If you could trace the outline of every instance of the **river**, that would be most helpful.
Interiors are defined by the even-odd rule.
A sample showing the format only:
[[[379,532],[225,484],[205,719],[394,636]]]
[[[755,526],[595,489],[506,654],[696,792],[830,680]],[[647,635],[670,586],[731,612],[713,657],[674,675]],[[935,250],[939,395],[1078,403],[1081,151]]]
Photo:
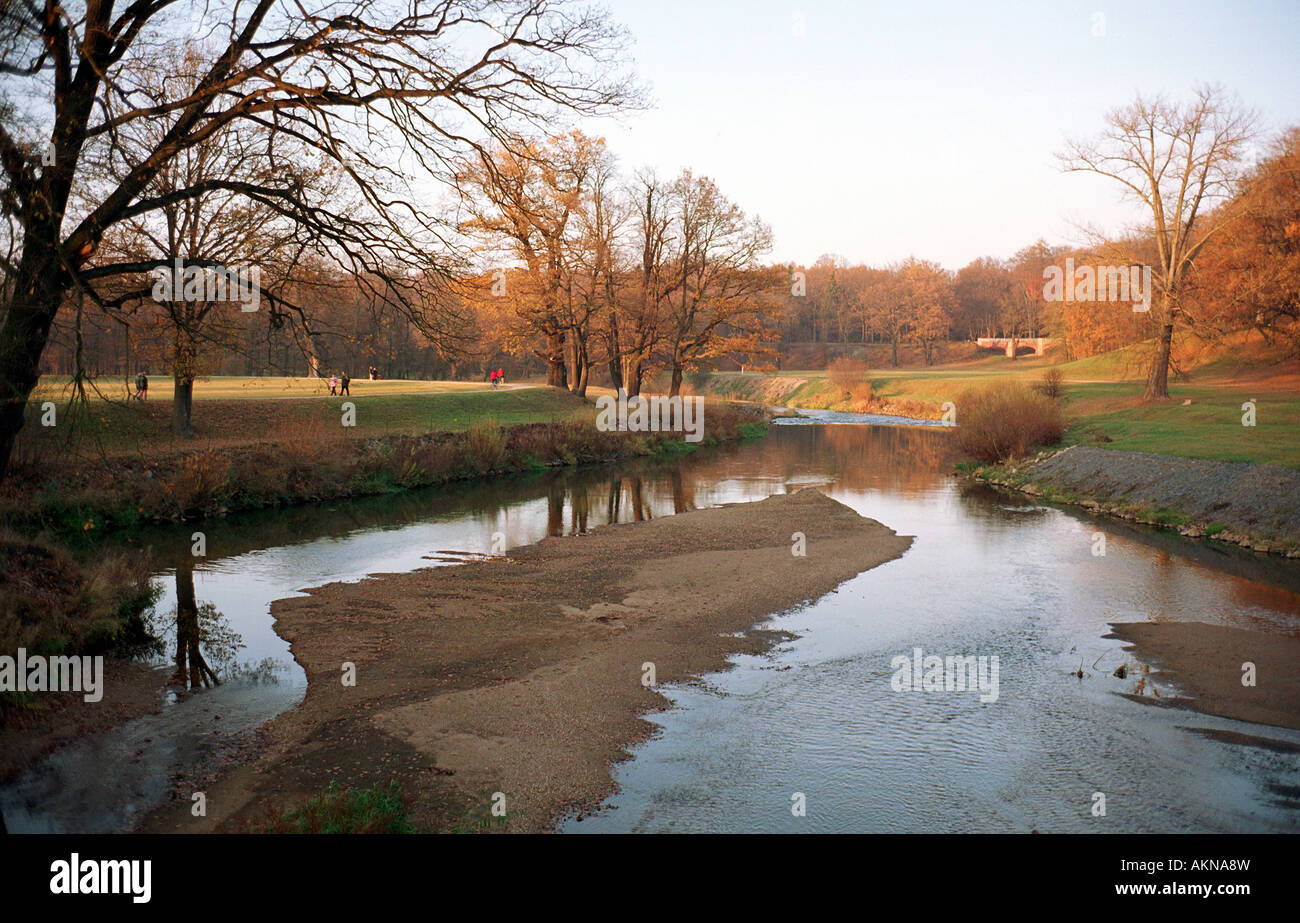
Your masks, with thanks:
[[[1300,758],[1291,753],[1210,739],[1203,730],[1230,730],[1300,744],[1300,734],[1162,707],[1146,685],[1136,699],[1139,666],[1107,635],[1109,622],[1144,620],[1198,621],[1300,634],[1300,562],[1268,558],[1004,495],[953,477],[951,436],[934,426],[891,426],[896,420],[815,413],[774,426],[765,440],[703,451],[674,460],[545,473],[464,487],[258,513],[142,531],[120,539],[155,559],[164,593],[153,618],[160,669],[175,670],[177,637],[200,627],[202,662],[222,680],[216,687],[173,692],[164,710],[58,751],[0,791],[0,805],[10,831],[95,832],[129,829],[183,777],[192,785],[228,766],[259,724],[302,699],[305,679],[269,615],[270,602],[322,583],[454,563],[492,550],[494,532],[511,548],[557,534],[812,487],[916,540],[905,556],[850,580],[818,602],[774,616],[770,625],[796,634],[766,655],[736,657],[733,669],[666,690],[675,707],[652,717],[660,730],[614,770],[620,791],[597,812],[562,824],[564,832],[1029,832],[1279,832],[1300,830]],[[999,657],[999,698],[892,690],[892,658],[926,652]],[[206,557],[189,557],[196,530],[204,533]],[[1096,793],[1105,794],[1106,815],[1095,816]],[[1111,675],[1125,661],[1133,672],[1124,680]]]

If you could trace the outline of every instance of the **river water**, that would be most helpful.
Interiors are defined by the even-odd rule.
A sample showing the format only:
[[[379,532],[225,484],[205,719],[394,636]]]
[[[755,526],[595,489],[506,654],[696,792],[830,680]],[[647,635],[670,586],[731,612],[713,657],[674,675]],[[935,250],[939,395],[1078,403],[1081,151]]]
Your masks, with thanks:
[[[881,425],[898,421],[815,413],[774,426],[766,439],[665,461],[550,473],[460,488],[246,515],[142,532],[124,539],[157,561],[163,594],[152,625],[163,641],[159,667],[174,671],[177,638],[198,623],[204,662],[222,681],[218,686],[174,694],[165,710],[56,752],[0,792],[0,805],[10,831],[104,831],[129,829],[182,778],[188,791],[222,768],[259,723],[300,701],[306,681],[268,615],[271,601],[326,582],[454,563],[491,550],[495,532],[511,547],[552,535],[812,487],[916,540],[904,557],[860,575],[818,601],[774,617],[769,625],[797,635],[765,656],[737,656],[733,669],[666,691],[675,707],[651,717],[660,730],[614,771],[620,790],[600,811],[563,823],[563,832],[763,831],[876,832],[1276,832],[1300,830],[1300,756],[1208,738],[1201,731],[1230,730],[1300,745],[1300,734],[1160,706],[1148,683],[1135,701],[1140,665],[1107,635],[1110,621],[1201,621],[1296,635],[1300,632],[1300,562],[1272,559],[1014,498],[953,478],[951,437],[934,426]],[[894,692],[892,659],[924,653],[999,657],[998,701],[983,703],[977,693]],[[203,531],[208,555],[190,567],[193,532]],[[1125,661],[1132,671],[1124,681],[1111,675]],[[1165,700],[1177,690],[1155,685]]]

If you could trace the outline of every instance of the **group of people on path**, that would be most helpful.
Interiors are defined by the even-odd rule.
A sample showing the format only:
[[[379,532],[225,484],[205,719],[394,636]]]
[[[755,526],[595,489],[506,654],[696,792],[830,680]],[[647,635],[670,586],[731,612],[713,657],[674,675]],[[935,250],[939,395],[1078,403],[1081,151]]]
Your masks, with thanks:
[[[504,382],[504,370],[499,368],[489,373],[489,379],[493,388],[495,388]]]
[[[133,397],[140,400],[147,400],[148,384],[148,380],[147,371],[141,370],[135,377],[135,383],[136,391]]]
[[[345,372],[341,373],[332,373],[328,381],[330,395],[350,395],[349,387],[352,380],[348,374]],[[372,365],[367,368],[367,377],[371,380],[380,380],[381,376],[376,366]]]

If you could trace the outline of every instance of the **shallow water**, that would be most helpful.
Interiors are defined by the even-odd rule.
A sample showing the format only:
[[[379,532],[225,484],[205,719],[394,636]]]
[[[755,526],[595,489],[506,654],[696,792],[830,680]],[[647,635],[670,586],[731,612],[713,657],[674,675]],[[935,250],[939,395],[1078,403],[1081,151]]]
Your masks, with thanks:
[[[1225,728],[1300,743],[1300,734],[1131,701],[1116,693],[1134,691],[1136,676],[1120,681],[1111,672],[1131,657],[1105,635],[1112,620],[1190,620],[1296,633],[1300,628],[1295,562],[1264,561],[999,495],[945,476],[948,465],[920,448],[943,435],[876,428],[792,427],[775,438],[801,461],[790,472],[837,471],[820,485],[830,496],[917,539],[905,557],[858,576],[824,598],[770,622],[800,636],[767,657],[736,657],[736,669],[672,691],[673,710],[653,717],[663,730],[614,773],[621,790],[598,814],[564,824],[565,832],[640,831],[1001,832],[1293,831],[1300,828],[1300,813],[1283,803],[1300,779],[1300,757],[1206,739],[1189,728]],[[893,691],[891,659],[919,648],[940,655],[998,655],[1000,678],[997,703],[983,704],[976,693]],[[1247,580],[1202,563],[1208,553],[1253,576]],[[1105,793],[1106,816],[1092,816],[1095,792]],[[1106,556],[1091,553],[1096,532],[1106,534]],[[803,794],[807,814],[794,816],[794,793]]]
[[[56,753],[0,793],[9,830],[89,831],[128,829],[170,789],[173,776],[202,780],[257,724],[302,699],[303,675],[268,615],[271,601],[325,582],[452,563],[491,550],[494,532],[510,547],[615,521],[629,521],[813,486],[916,540],[905,556],[853,579],[817,602],[772,620],[799,635],[766,657],[737,657],[735,669],[668,691],[677,708],[653,717],[663,730],[615,771],[621,790],[600,813],[565,823],[564,831],[1206,831],[1297,830],[1297,814],[1284,795],[1300,783],[1296,756],[1209,740],[1185,728],[1226,728],[1300,743],[1300,734],[1129,701],[1136,682],[1110,676],[1126,657],[1117,641],[1103,639],[1109,621],[1160,619],[1207,621],[1293,633],[1300,631],[1300,566],[1018,500],[952,479],[949,434],[918,426],[818,425],[792,420],[759,442],[698,453],[675,461],[556,473],[455,489],[249,515],[139,533],[130,542],[157,561],[167,595],[156,610],[168,670],[175,654],[177,563],[184,562],[195,530],[205,531],[209,555],[193,568],[194,602],[203,605],[204,655],[222,685],[180,694],[164,711]],[[999,699],[986,705],[973,693],[893,692],[891,660],[916,648],[942,655],[997,655],[1000,665]],[[1092,817],[1093,793],[1106,793],[1106,817]],[[791,795],[805,795],[807,816],[793,817]],[[1097,532],[1107,535],[1106,556],[1092,554]],[[1083,681],[1068,674],[1083,664]]]
[[[887,425],[929,426],[941,427],[954,425],[943,421],[913,418],[883,414],[861,414],[830,410],[799,408],[783,408],[795,411],[800,416],[780,418],[778,422],[783,425],[820,425],[831,424],[872,425],[876,424]]]

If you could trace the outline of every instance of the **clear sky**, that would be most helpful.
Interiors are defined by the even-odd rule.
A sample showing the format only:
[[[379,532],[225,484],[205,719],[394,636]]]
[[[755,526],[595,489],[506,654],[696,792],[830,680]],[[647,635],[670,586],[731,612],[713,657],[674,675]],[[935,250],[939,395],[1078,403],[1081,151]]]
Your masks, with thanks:
[[[877,265],[915,254],[955,269],[983,254],[1004,257],[1042,237],[1053,243],[1080,242],[1079,223],[1116,230],[1134,218],[1112,181],[1061,172],[1054,156],[1067,137],[1095,135],[1106,112],[1144,93],[1184,94],[1200,82],[1220,83],[1258,111],[1268,131],[1300,122],[1300,0],[1277,2],[934,2],[774,2],[763,0],[608,0],[613,17],[632,33],[636,71],[652,90],[654,109],[584,126],[605,136],[626,170],[649,164],[668,176],[687,166],[714,179],[725,194],[772,225],[776,243],[772,259],[809,263],[825,252]]]

